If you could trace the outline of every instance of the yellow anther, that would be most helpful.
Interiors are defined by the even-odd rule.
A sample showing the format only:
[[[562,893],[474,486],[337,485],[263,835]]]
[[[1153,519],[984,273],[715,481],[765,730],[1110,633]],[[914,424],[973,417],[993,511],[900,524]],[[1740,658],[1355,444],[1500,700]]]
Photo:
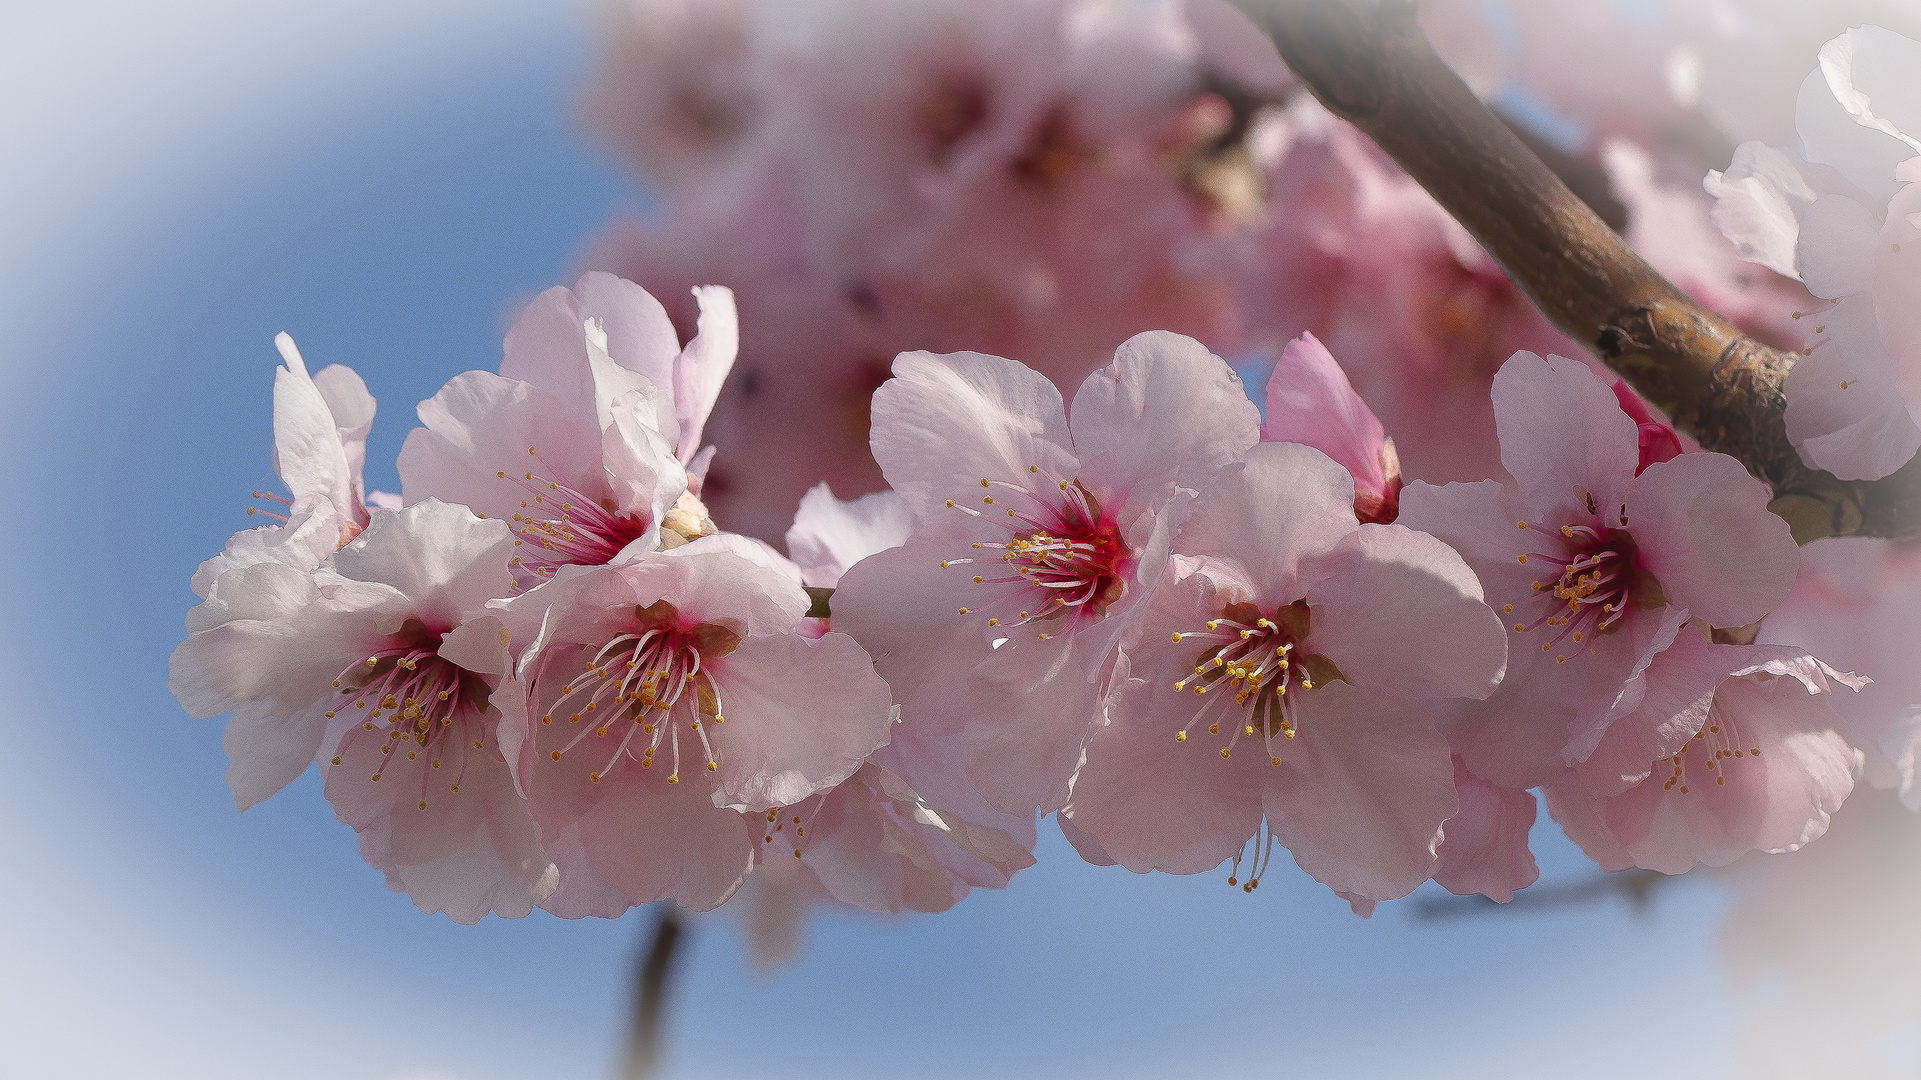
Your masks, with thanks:
[[[331,765],[340,765],[342,760],[341,757],[337,755],[331,758]]]
[[[1281,764],[1281,760],[1278,756],[1270,758],[1271,765],[1278,766]]]
[[[1230,751],[1226,748],[1222,748],[1219,752],[1221,757],[1227,760],[1230,756]]]
[[[1527,562],[1527,556],[1524,554],[1517,557],[1519,563],[1524,564]]]
[[[1186,741],[1186,734],[1183,730],[1182,732],[1177,732],[1175,738],[1177,742]]]
[[[550,756],[553,761],[559,761],[561,757],[561,753],[558,749],[551,752]]]
[[[711,761],[707,763],[707,768],[709,772],[713,772],[717,771],[717,763]]]

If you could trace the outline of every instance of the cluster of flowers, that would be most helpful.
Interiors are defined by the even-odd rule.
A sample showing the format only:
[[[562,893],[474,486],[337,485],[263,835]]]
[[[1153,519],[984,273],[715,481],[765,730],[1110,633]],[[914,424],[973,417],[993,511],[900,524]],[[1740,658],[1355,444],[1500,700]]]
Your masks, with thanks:
[[[730,452],[710,473],[706,502],[743,532],[776,539],[803,492],[824,478],[841,494],[879,490],[883,476],[868,452],[868,403],[899,351],[976,349],[1017,358],[1071,388],[1135,332],[1168,328],[1201,339],[1258,382],[1293,338],[1311,332],[1338,354],[1362,397],[1395,434],[1407,476],[1437,482],[1480,479],[1501,467],[1488,395],[1495,372],[1515,350],[1582,357],[1431,197],[1365,138],[1302,92],[1266,38],[1223,0],[621,0],[608,9],[601,62],[584,98],[589,122],[660,198],[655,215],[614,225],[583,255],[586,268],[612,271],[667,299],[716,281],[745,296],[740,374],[716,407],[711,437]],[[1715,228],[1700,180],[1740,139],[1783,137],[1718,107],[1712,125],[1672,100],[1662,78],[1616,77],[1694,42],[1699,103],[1730,101],[1729,79],[1757,77],[1758,39],[1792,59],[1791,82],[1829,30],[1807,42],[1781,28],[1845,23],[1772,0],[1734,31],[1727,0],[1673,0],[1658,32],[1603,5],[1550,2],[1465,0],[1422,4],[1422,20],[1453,63],[1493,99],[1518,86],[1592,136],[1556,160],[1653,264],[1706,305],[1783,348],[1801,342],[1790,312],[1815,304],[1795,280],[1745,262]],[[1716,139],[1677,137],[1721,127]]]
[[[275,393],[275,466],[292,494],[280,523],[240,533],[194,579],[203,598],[173,659],[171,687],[195,716],[233,712],[226,739],[236,800],[249,806],[320,762],[328,800],[393,887],[462,921],[531,911],[610,916],[658,898],[711,909],[749,878],[878,910],[940,910],[1032,863],[1035,812],[1049,812],[1088,861],[1186,874],[1234,861],[1230,883],[1257,888],[1277,844],[1362,913],[1427,881],[1505,899],[1536,877],[1526,841],[1540,787],[1556,820],[1602,865],[1680,871],[1817,838],[1850,790],[1863,752],[1908,766],[1914,750],[1856,730],[1834,701],[1865,684],[1792,644],[1741,644],[1794,587],[1799,553],[1761,485],[1725,456],[1690,451],[1627,390],[1574,361],[1517,353],[1494,379],[1493,405],[1507,479],[1437,485],[1402,481],[1396,448],[1323,345],[1309,335],[1287,346],[1267,386],[1264,419],[1229,366],[1193,339],[1162,331],[1134,336],[1066,402],[1048,378],[1012,360],[976,353],[903,353],[873,401],[873,450],[894,491],[845,504],[816,488],[786,535],[791,561],[760,541],[719,530],[701,502],[703,419],[734,359],[732,294],[703,289],[699,332],[683,348],[660,304],[633,283],[593,273],[536,299],[507,337],[500,373],[466,372],[424,403],[399,459],[402,495],[362,495],[359,471],[374,404],[353,372],[333,366],[310,377],[287,338]],[[830,615],[815,612],[808,588],[833,588]]]
[[[489,913],[524,916],[537,904],[562,916],[612,915],[663,897],[702,910],[725,901],[756,863],[791,850],[820,894],[885,910],[944,910],[975,884],[997,885],[1031,860],[1032,821],[967,820],[924,803],[915,791],[942,791],[950,755],[939,742],[896,733],[889,692],[859,644],[810,617],[802,569],[761,542],[718,531],[699,500],[704,418],[734,359],[737,329],[731,293],[702,289],[700,331],[683,349],[661,305],[635,285],[601,274],[539,296],[508,334],[499,373],[467,371],[423,404],[399,459],[402,495],[363,494],[360,473],[374,403],[353,371],[334,365],[311,376],[284,334],[275,388],[275,468],[292,494],[278,524],[239,533],[193,580],[203,598],[172,661],[170,686],[193,715],[234,714],[225,734],[234,797],[243,808],[282,788],[318,760],[335,814],[358,831],[362,855],[424,908],[470,923]],[[789,541],[812,571],[831,566],[862,519],[860,511],[817,502]]]

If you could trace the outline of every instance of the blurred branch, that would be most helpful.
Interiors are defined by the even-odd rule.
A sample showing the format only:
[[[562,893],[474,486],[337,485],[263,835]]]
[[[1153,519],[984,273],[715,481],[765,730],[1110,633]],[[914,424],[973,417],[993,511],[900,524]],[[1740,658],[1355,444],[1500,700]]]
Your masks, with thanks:
[[[623,1080],[648,1080],[655,1075],[660,1057],[660,1028],[668,984],[676,952],[684,933],[682,920],[672,902],[664,902],[647,950],[637,970],[634,1014],[626,1062],[620,1075]]]
[[[1541,911],[1579,906],[1613,896],[1626,896],[1637,914],[1645,912],[1657,890],[1679,878],[1650,870],[1635,869],[1614,873],[1604,873],[1581,881],[1532,886],[1518,892],[1505,904],[1481,895],[1421,897],[1415,910],[1421,918],[1431,920],[1514,911]]]
[[[1646,263],[1441,62],[1415,21],[1412,0],[1232,0],[1273,38],[1287,64],[1324,105],[1368,134],[1486,247],[1543,312],[1707,448],[1734,456],[1776,493],[1771,509],[1788,521],[1801,543],[1829,534],[1921,538],[1921,457],[1879,482],[1844,481],[1804,465],[1785,434],[1782,382],[1797,357],[1756,342],[1682,293]]]

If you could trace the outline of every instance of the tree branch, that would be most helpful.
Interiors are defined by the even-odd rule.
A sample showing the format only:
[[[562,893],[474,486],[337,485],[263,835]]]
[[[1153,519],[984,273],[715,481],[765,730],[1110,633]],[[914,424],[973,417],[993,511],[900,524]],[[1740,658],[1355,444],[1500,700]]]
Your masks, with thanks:
[[[1273,38],[1287,64],[1324,105],[1368,134],[1480,241],[1539,308],[1706,448],[1733,456],[1776,493],[1771,509],[1788,521],[1800,543],[1831,534],[1921,539],[1921,457],[1879,482],[1846,482],[1804,465],[1785,434],[1782,382],[1797,357],[1758,343],[1681,292],[1647,264],[1552,172],[1437,56],[1416,23],[1412,0],[1231,0]]]
[[[664,901],[648,948],[637,970],[634,1014],[627,1055],[621,1074],[622,1080],[647,1080],[655,1075],[660,1056],[660,1027],[668,981],[677,948],[683,935],[682,920],[671,902]]]

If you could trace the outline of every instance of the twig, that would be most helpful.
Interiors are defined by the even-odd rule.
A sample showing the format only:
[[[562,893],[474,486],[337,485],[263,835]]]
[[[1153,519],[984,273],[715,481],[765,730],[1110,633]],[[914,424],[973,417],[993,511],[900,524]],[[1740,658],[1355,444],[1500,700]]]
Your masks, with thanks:
[[[1411,0],[1232,0],[1271,36],[1294,73],[1330,110],[1366,132],[1489,250],[1541,310],[1707,448],[1734,456],[1776,492],[1771,509],[1788,521],[1800,542],[1831,534],[1921,539],[1921,458],[1877,482],[1847,482],[1804,465],[1785,434],[1782,382],[1797,357],[1756,342],[1682,293],[1645,263],[1527,147],[1439,58],[1419,29]]]
[[[1537,911],[1577,906],[1616,895],[1626,896],[1637,913],[1645,912],[1657,890],[1677,878],[1654,871],[1636,869],[1590,877],[1581,881],[1532,886],[1515,893],[1511,901],[1502,904],[1481,895],[1423,897],[1417,902],[1416,913],[1424,919],[1437,920],[1461,916],[1490,914],[1499,911]]]
[[[635,1004],[627,1058],[621,1076],[623,1080],[646,1080],[655,1075],[660,1056],[660,1024],[676,950],[684,934],[683,922],[672,903],[663,903],[647,950],[637,970]]]

